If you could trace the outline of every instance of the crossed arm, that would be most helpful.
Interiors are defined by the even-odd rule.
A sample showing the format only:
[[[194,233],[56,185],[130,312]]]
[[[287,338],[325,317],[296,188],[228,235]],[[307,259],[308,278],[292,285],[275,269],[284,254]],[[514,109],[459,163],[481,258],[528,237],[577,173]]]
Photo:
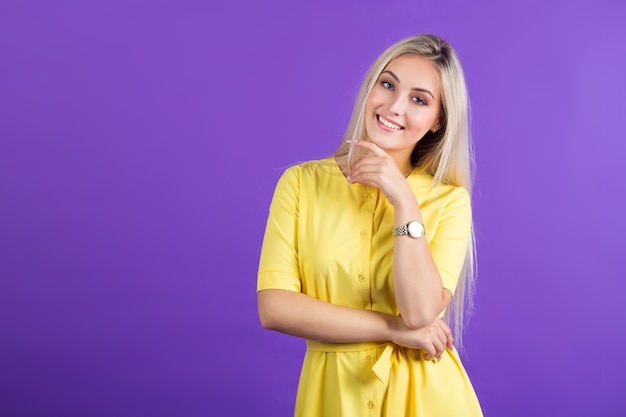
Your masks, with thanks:
[[[335,305],[295,291],[275,289],[267,289],[258,292],[258,304],[260,321],[264,328],[308,339],[328,342],[343,343],[374,341],[389,341],[409,348],[426,350],[426,359],[439,357],[445,348],[454,349],[451,331],[445,323],[438,318],[417,330],[408,328],[401,317],[369,310],[357,309]]]
[[[269,289],[258,291],[259,316],[263,327],[299,337],[320,341],[342,343],[373,341],[389,341],[405,347],[425,350],[428,358],[438,357],[446,347],[452,348],[452,337],[449,327],[437,318],[453,297],[449,291],[443,288],[442,281],[425,238],[417,240],[404,236],[394,239],[394,291],[400,317],[375,311],[345,307],[329,303],[296,291]],[[395,227],[413,220],[422,221],[419,205],[408,183],[390,156],[371,142],[361,142],[369,156],[354,164],[349,176],[352,183],[358,183],[379,188],[394,207]]]

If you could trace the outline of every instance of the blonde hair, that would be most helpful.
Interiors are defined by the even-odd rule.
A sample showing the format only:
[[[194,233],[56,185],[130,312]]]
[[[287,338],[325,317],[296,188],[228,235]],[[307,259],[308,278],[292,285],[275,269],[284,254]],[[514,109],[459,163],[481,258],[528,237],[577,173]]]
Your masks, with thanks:
[[[473,163],[469,124],[469,99],[462,68],[456,52],[448,42],[432,34],[424,34],[410,37],[397,42],[381,54],[370,67],[360,88],[351,117],[341,143],[332,156],[336,158],[346,158],[349,165],[354,148],[345,141],[351,139],[366,139],[364,117],[366,100],[380,75],[392,60],[403,55],[417,55],[430,61],[439,74],[442,101],[440,128],[434,133],[429,131],[417,144],[411,155],[411,164],[417,169],[433,176],[433,186],[448,184],[464,187],[471,196],[473,177]],[[476,271],[476,260],[474,230],[472,224],[466,257],[452,303],[446,311],[444,318],[453,330],[458,345],[462,347],[462,333],[473,307],[472,301]]]

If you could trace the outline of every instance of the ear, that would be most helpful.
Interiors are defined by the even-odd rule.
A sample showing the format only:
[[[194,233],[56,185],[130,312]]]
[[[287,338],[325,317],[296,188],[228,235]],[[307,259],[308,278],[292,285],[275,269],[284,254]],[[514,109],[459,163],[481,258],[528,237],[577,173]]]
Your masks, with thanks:
[[[441,118],[439,118],[436,123],[431,129],[430,131],[433,133],[436,133],[439,129],[440,131],[441,125]]]

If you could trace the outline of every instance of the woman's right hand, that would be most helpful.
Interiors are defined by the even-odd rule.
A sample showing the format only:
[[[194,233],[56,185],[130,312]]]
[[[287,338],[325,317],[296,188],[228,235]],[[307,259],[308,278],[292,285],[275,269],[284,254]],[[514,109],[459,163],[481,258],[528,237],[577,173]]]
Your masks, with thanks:
[[[453,339],[451,330],[445,322],[439,318],[435,319],[432,323],[416,330],[409,329],[405,324],[402,318],[398,317],[394,322],[391,341],[396,344],[405,347],[413,349],[421,349],[425,351],[425,359],[430,360],[435,358],[439,359],[446,348],[453,350]]]

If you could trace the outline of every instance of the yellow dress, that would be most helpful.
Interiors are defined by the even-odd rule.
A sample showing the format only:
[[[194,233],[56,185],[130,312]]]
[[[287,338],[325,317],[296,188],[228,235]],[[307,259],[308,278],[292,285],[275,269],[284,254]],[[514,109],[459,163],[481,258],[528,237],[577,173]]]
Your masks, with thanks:
[[[312,161],[288,168],[278,182],[271,205],[260,260],[257,291],[274,288],[301,292],[325,301],[349,307],[373,310],[396,315],[400,314],[394,300],[392,274],[393,239],[391,235],[394,219],[393,208],[378,189],[357,184],[348,184],[334,160]],[[307,350],[303,363],[296,402],[295,417],[348,417],[381,416],[469,417],[483,416],[475,392],[456,352],[446,350],[440,362],[436,363],[424,359],[421,351],[381,342],[337,344],[307,340]],[[464,188],[444,185],[433,188],[431,176],[414,172],[406,178],[419,201],[429,246],[445,287],[453,293],[463,264],[471,223],[471,208],[468,194]]]

